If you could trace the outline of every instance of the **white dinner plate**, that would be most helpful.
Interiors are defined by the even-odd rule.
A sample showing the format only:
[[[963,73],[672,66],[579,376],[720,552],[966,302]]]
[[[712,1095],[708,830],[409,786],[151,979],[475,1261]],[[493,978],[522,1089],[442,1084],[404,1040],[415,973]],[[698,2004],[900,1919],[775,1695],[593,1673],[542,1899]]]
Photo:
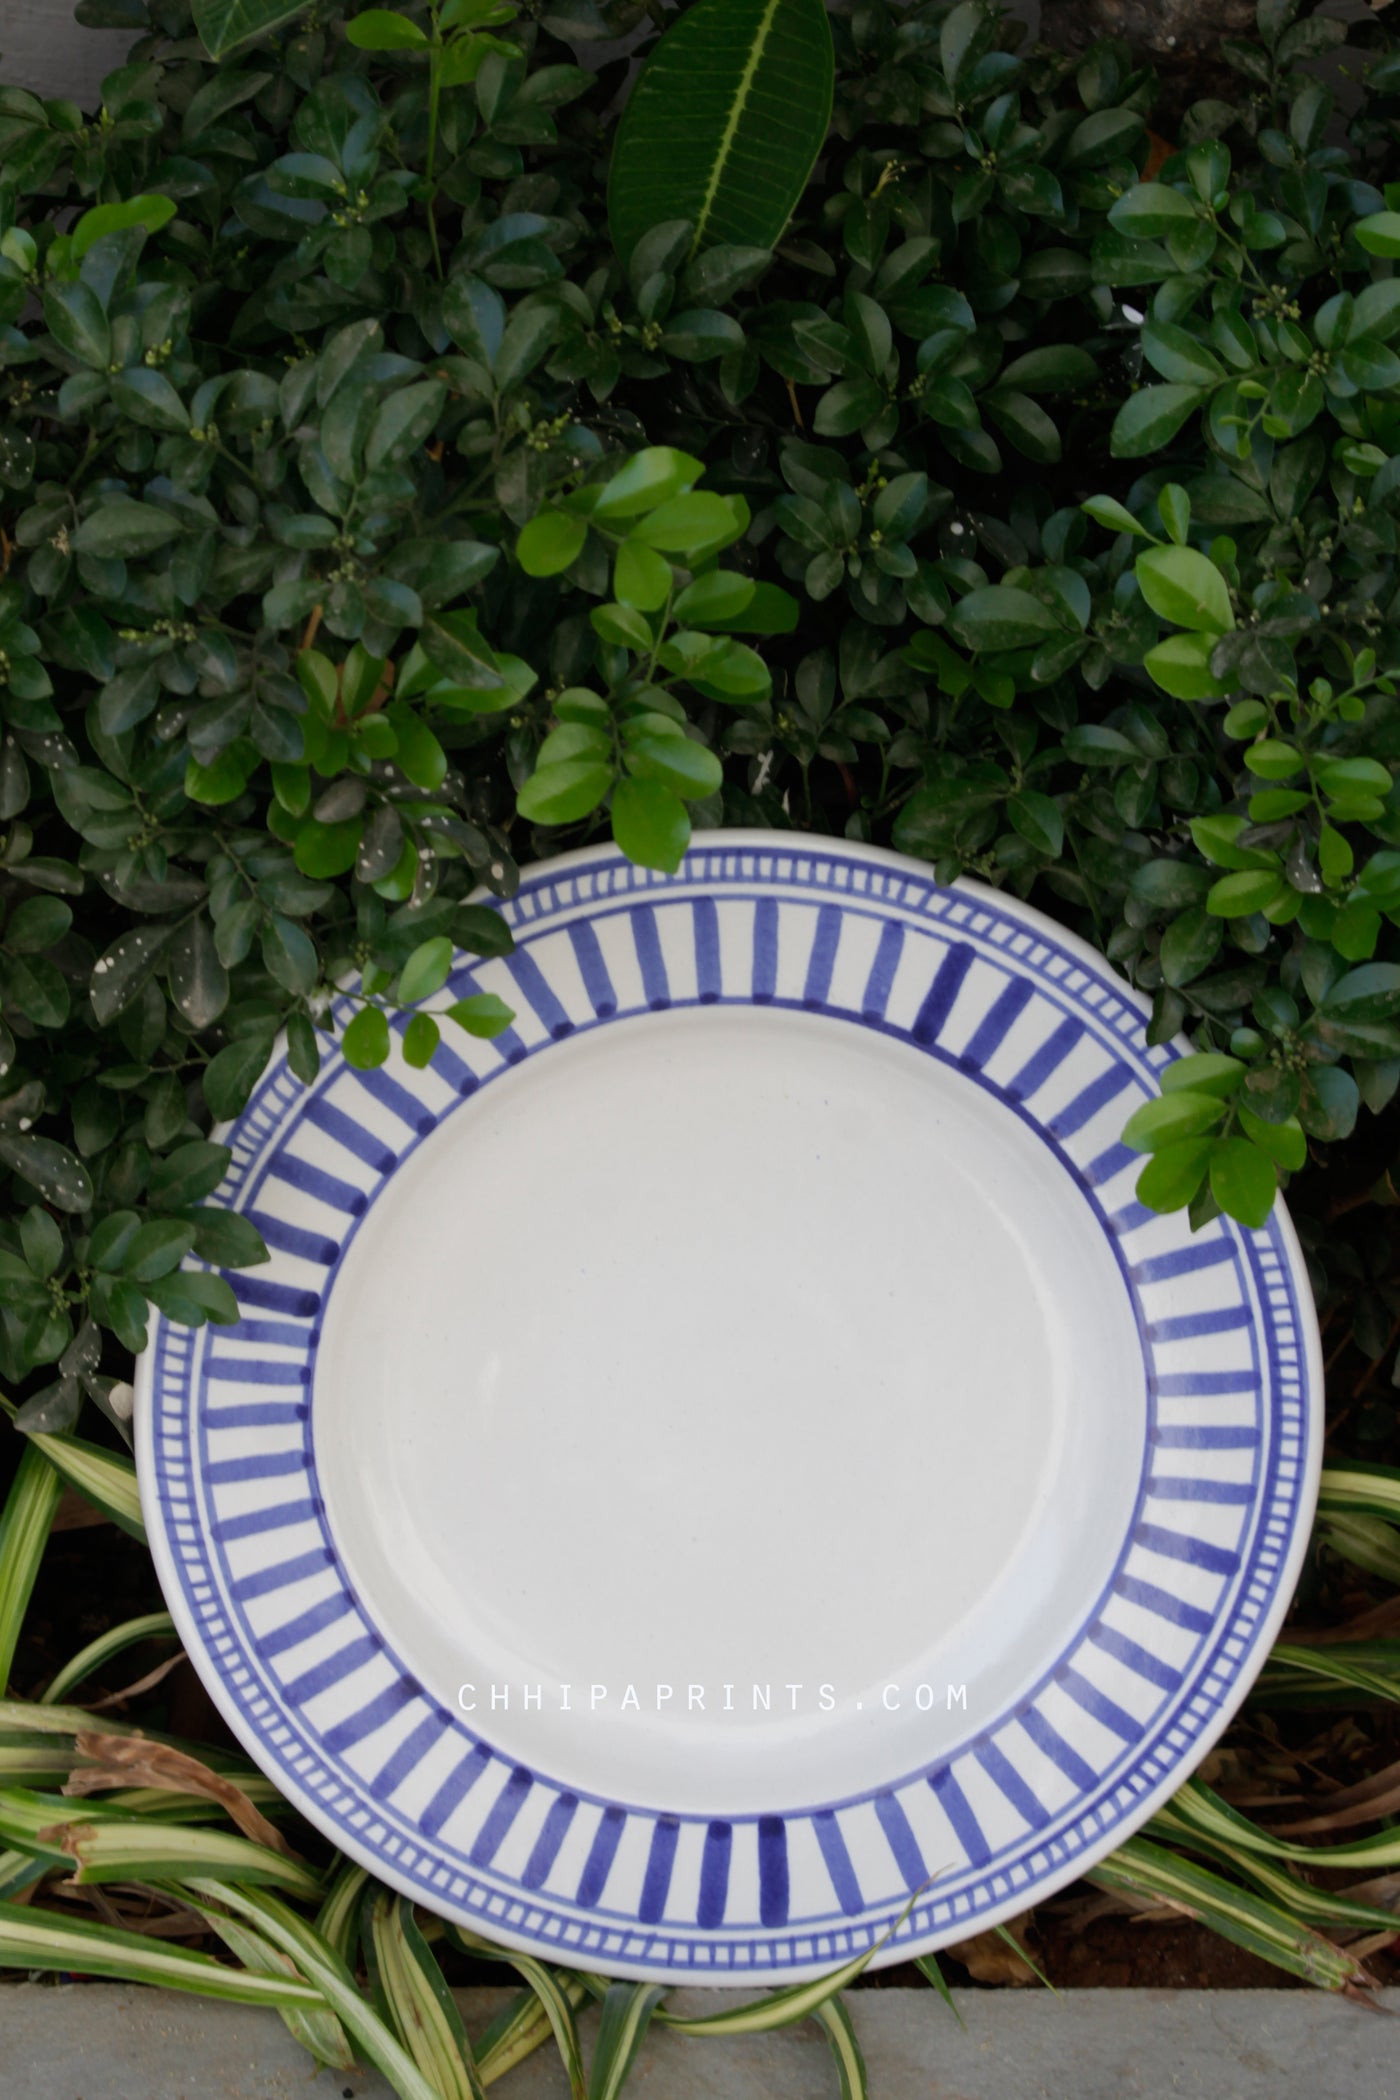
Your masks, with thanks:
[[[613,1974],[713,1983],[815,1974],[871,1947],[895,1961],[1020,1913],[1111,1851],[1188,1775],[1241,1701],[1286,1613],[1316,1498],[1323,1403],[1315,1320],[1297,1240],[1281,1205],[1261,1231],[1145,1211],[1119,1131],[1179,1048],[1146,1046],[1144,1004],[1091,949],[1017,901],[866,847],[776,833],[704,833],[673,878],[638,869],[606,846],[529,869],[504,913],[517,942],[509,958],[460,960],[449,993],[498,992],[516,1018],[492,1043],[453,1034],[427,1071],[391,1063],[358,1073],[334,1053],[308,1089],[278,1054],[226,1138],[233,1160],[216,1200],[257,1223],[272,1261],[230,1276],[243,1321],[194,1333],[158,1318],[138,1376],[138,1458],[148,1525],[165,1594],[192,1658],[248,1751],[316,1826],[389,1883],[488,1936]]]

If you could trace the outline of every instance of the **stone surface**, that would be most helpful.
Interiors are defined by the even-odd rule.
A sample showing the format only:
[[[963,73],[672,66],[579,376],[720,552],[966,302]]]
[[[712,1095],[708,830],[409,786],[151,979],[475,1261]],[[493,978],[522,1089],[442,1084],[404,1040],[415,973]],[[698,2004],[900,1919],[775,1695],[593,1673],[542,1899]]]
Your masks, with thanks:
[[[6,85],[20,85],[46,97],[60,97],[74,101],[86,109],[95,108],[100,99],[99,84],[106,74],[124,63],[131,40],[124,32],[86,30],[73,17],[73,0],[0,0],[0,78]]]
[[[1379,2012],[1306,1991],[1168,1992],[1091,1990],[1054,1997],[1041,1991],[958,1991],[962,2028],[930,1992],[893,1989],[854,1992],[848,1998],[867,2060],[872,2100],[1364,2100],[1382,2100],[1400,2087],[1400,1991],[1384,1992]],[[384,2081],[361,2071],[316,2073],[275,2015],[168,1993],[104,1984],[0,1984],[0,2100],[392,2100]],[[836,2076],[820,2031],[812,2022],[776,2035],[700,2042],[651,2030],[628,2089],[631,2100],[835,2100]],[[552,2050],[538,2052],[500,2084],[505,2100],[567,2100],[568,2087]],[[508,1994],[475,1990],[461,1995],[469,2029],[478,2032]],[[715,2011],[730,1993],[677,1992],[672,2006]]]

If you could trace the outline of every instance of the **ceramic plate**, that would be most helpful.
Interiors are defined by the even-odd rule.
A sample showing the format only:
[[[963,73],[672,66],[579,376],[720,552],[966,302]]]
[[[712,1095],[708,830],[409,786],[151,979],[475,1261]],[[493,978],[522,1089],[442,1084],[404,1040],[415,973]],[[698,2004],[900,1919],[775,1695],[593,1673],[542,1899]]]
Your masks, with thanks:
[[[272,1261],[232,1277],[242,1323],[193,1333],[157,1320],[138,1380],[138,1460],[156,1564],[189,1652],[248,1750],[315,1824],[389,1883],[487,1935],[621,1975],[714,1982],[814,1974],[872,1946],[919,1894],[881,1960],[940,1945],[1026,1909],[1119,1844],[1186,1777],[1242,1699],[1286,1611],[1317,1493],[1322,1387],[1306,1272],[1282,1206],[1259,1232],[1141,1209],[1120,1128],[1177,1049],[1145,1046],[1143,1005],[1094,952],[1018,902],[866,848],[781,835],[708,833],[669,879],[600,848],[532,869],[505,913],[518,944],[510,958],[461,961],[451,992],[497,991],[516,1016],[493,1043],[453,1036],[430,1068],[354,1072],[335,1054],[308,1090],[277,1056],[227,1137],[233,1162],[216,1200],[252,1218]]]

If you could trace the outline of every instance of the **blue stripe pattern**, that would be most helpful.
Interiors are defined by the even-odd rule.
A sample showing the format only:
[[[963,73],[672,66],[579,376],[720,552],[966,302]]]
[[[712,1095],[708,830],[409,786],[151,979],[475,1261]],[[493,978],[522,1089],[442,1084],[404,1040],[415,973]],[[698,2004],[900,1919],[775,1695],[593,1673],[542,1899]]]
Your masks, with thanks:
[[[821,907],[817,917],[817,925],[803,992],[803,1004],[810,1008],[821,1008],[827,1004],[842,924],[842,915],[838,907],[829,904]]]
[[[948,949],[921,1004],[911,1031],[914,1042],[926,1047],[936,1042],[952,1011],[974,959],[974,953],[970,946],[960,943]]]
[[[991,1857],[991,1849],[958,1781],[949,1766],[943,1766],[929,1775],[929,1784],[948,1818],[969,1860],[976,1865],[985,1865]]]
[[[663,1008],[670,1004],[670,989],[654,909],[647,904],[633,907],[631,914],[633,935],[647,1003],[653,1010]]]
[[[959,1061],[966,1069],[975,1070],[985,1066],[994,1055],[1017,1020],[1029,1005],[1035,989],[1029,979],[1017,979],[1008,984],[998,995],[991,1008],[978,1025]]]
[[[525,948],[519,948],[504,960],[513,982],[528,1002],[551,1037],[557,1040],[572,1032],[574,1025],[559,997],[553,991],[539,966]]]
[[[471,1847],[470,1856],[473,1864],[479,1867],[489,1865],[510,1830],[534,1784],[532,1773],[517,1765],[510,1773],[507,1782]]]
[[[511,1928],[555,1959],[563,1950],[604,1969],[615,1933],[640,1934],[641,1959],[683,1976],[713,1941],[735,1979],[785,1963],[831,1965],[890,1926],[890,1868],[918,1898],[898,1945],[957,1935],[1034,1900],[1035,1877],[1071,1850],[1085,1864],[1108,1848],[1122,1801],[1169,1790],[1173,1762],[1266,1642],[1260,1606],[1236,1621],[1236,1599],[1283,1594],[1285,1544],[1306,1522],[1302,1453],[1314,1435],[1296,1259],[1274,1226],[1250,1235],[1222,1220],[1201,1237],[1130,1200],[1138,1160],[1114,1135],[1173,1053],[1144,1047],[1141,1014],[1108,970],[1008,899],[935,886],[851,847],[779,840],[736,854],[721,833],[697,844],[676,879],[632,869],[604,850],[558,876],[531,871],[501,915],[516,937],[512,953],[463,965],[453,990],[498,990],[521,1017],[472,1068],[447,1043],[422,1075],[401,1061],[358,1074],[333,1055],[310,1090],[274,1062],[232,1133],[233,1162],[219,1195],[262,1230],[272,1261],[233,1276],[239,1325],[193,1338],[156,1319],[153,1524],[184,1525],[172,1554],[189,1618],[218,1623],[283,1725],[259,1732],[259,1756],[389,1879],[489,1932],[482,1892],[527,1897]],[[315,1481],[315,1342],[348,1245],[397,1169],[458,1107],[513,1066],[569,1037],[647,1010],[698,1002],[778,1006],[828,1015],[911,1044],[1017,1114],[1059,1160],[1110,1242],[1142,1336],[1147,1441],[1137,1515],[1093,1614],[1013,1713],[974,1715],[933,1764],[849,1801],[822,1802],[793,1815],[681,1814],[601,1800],[512,1762],[433,1698],[388,1647],[341,1568]],[[387,1851],[341,1808],[358,1797],[391,1834]],[[192,1528],[188,1481],[197,1475],[210,1515]]]
[[[703,898],[695,901],[692,909],[698,996],[702,1004],[714,1003],[720,999],[723,990],[717,908],[712,899]]]
[[[597,1828],[577,1890],[576,1902],[585,1909],[594,1907],[601,1899],[620,1840],[627,1813],[616,1804],[610,1804],[604,1811]]]
[[[713,1930],[724,1924],[733,1841],[732,1825],[728,1821],[713,1820],[707,1827],[702,1855],[697,1920],[702,1929]]]
[[[662,1816],[655,1825],[638,1908],[638,1919],[645,1924],[656,1924],[664,1914],[679,1835],[679,1823],[675,1817]]]
[[[544,1885],[577,1811],[578,1797],[567,1791],[558,1795],[552,1803],[522,1874],[522,1884],[531,1891]]]
[[[606,1020],[616,1014],[618,1005],[617,996],[607,969],[596,933],[586,921],[573,920],[568,927],[568,936],[589,998],[596,1016]]]
[[[875,957],[870,970],[862,1000],[862,1017],[869,1021],[883,1020],[904,945],[904,929],[897,920],[889,920],[882,926]]]

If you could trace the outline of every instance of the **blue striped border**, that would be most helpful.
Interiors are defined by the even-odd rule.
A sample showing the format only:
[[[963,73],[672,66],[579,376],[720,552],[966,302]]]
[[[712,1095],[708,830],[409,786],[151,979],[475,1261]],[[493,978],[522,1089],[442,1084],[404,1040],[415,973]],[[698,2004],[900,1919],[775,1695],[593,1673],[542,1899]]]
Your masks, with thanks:
[[[1022,1908],[1115,1844],[1187,1770],[1238,1702],[1285,1604],[1291,1560],[1306,1532],[1318,1447],[1309,1304],[1289,1229],[1278,1219],[1258,1235],[1227,1227],[1162,1248],[1162,1225],[1130,1200],[1134,1162],[1114,1138],[1134,1084],[1145,1093],[1173,1051],[1144,1048],[1141,1007],[1100,960],[1021,905],[969,887],[941,891],[921,869],[865,849],[711,835],[672,879],[635,869],[606,851],[536,869],[506,911],[519,944],[513,957],[460,970],[453,992],[497,988],[519,1009],[515,1027],[477,1057],[449,1053],[431,1082],[398,1068],[354,1076],[336,1059],[309,1097],[276,1063],[230,1135],[235,1161],[217,1200],[273,1222],[271,1268],[231,1282],[254,1317],[212,1339],[159,1324],[142,1367],[142,1473],[167,1592],[238,1728],[264,1764],[338,1842],[438,1909],[564,1960],[605,1962],[621,1973],[700,1976],[817,1969],[870,1946],[951,1846],[959,1863],[916,1902],[887,1959]],[[659,1007],[739,999],[816,1011],[902,1037],[988,1087],[1052,1147],[1100,1219],[1139,1315],[1150,1426],[1138,1517],[1101,1604],[1032,1694],[937,1765],[859,1799],[724,1821],[596,1800],[504,1759],[415,1683],[363,1615],[339,1567],[316,1496],[309,1406],[320,1315],[349,1241],[387,1176],[481,1085],[568,1035]],[[1158,1314],[1153,1302],[1217,1269],[1238,1291],[1234,1304]],[[330,1582],[316,1605],[259,1636],[248,1613],[285,1588]],[[246,1468],[211,1449],[229,1426],[292,1439]],[[749,913],[747,982],[727,992],[724,948],[735,905]],[[1034,1100],[1090,1052],[1103,1067],[1039,1120]],[[325,1232],[277,1219],[279,1183],[333,1214]],[[339,1174],[286,1149],[301,1121],[338,1149]],[[943,1039],[989,964],[999,977],[955,1047]],[[579,990],[572,1006],[541,960],[562,934]],[[942,949],[913,1010],[899,1014],[913,954],[930,961],[930,935]],[[1010,1071],[986,1069],[1043,1009],[1044,1026]],[[1170,1663],[1114,1619],[1159,1627],[1182,1651]],[[861,927],[859,996],[840,983],[847,932]],[[295,1677],[277,1669],[278,1656],[308,1640],[325,1648]],[[1211,1349],[1234,1350],[1247,1339],[1253,1368],[1209,1369]],[[267,1499],[229,1518],[216,1510],[233,1486]],[[395,1802],[431,1769],[440,1776],[412,1815]],[[1197,1419],[1223,1400],[1251,1411],[1243,1423]],[[313,1724],[305,1709],[345,1694],[347,1709]],[[367,1778],[362,1756],[380,1734],[395,1741]],[[1207,1367],[1182,1371],[1170,1352],[1185,1342]],[[353,1110],[359,1088],[377,1104],[373,1130]],[[241,1351],[300,1346],[301,1364]],[[805,928],[796,975],[784,924]],[[1234,1544],[1198,1530],[1208,1508]],[[239,1573],[230,1554],[263,1554]]]

